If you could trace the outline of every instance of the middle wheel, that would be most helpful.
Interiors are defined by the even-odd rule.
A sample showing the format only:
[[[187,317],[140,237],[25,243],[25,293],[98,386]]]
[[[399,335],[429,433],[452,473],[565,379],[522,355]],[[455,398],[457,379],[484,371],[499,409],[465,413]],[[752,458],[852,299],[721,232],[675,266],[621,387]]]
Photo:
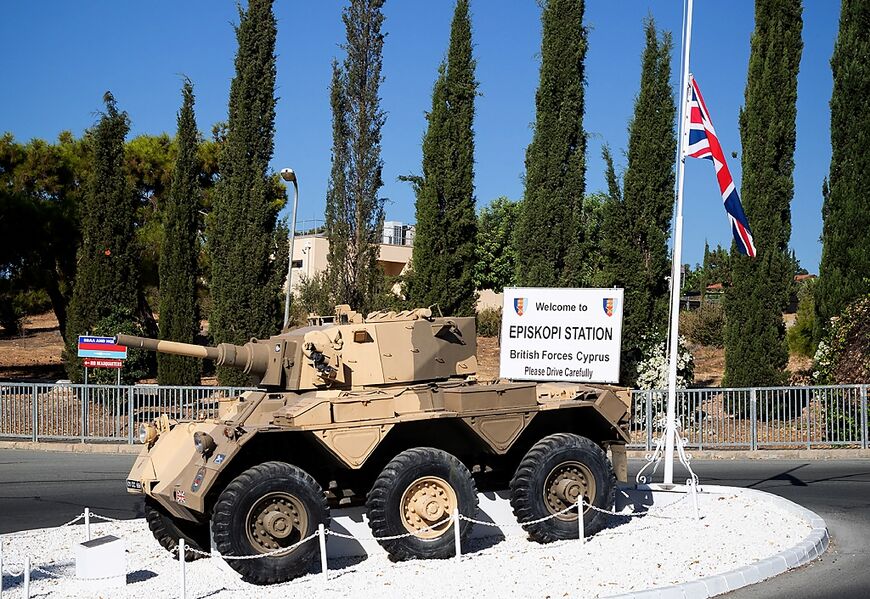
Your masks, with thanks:
[[[433,448],[414,448],[402,452],[389,462],[377,479],[367,497],[366,503],[370,527],[375,537],[388,537],[410,533],[413,535],[378,541],[394,559],[401,560],[419,558],[445,558],[454,556],[454,525],[450,519],[456,507],[462,515],[474,517],[478,505],[477,490],[469,471],[462,462],[449,453]],[[462,519],[460,526],[460,537],[465,540],[474,524]]]

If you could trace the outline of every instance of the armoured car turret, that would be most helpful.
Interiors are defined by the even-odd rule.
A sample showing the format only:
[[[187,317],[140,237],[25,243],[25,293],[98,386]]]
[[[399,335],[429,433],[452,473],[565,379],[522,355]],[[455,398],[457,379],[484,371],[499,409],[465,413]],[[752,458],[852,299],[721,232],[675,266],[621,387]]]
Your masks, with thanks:
[[[251,373],[259,389],[223,401],[215,418],[178,422],[165,415],[141,428],[140,437],[145,446],[126,481],[129,492],[145,494],[146,517],[157,541],[173,552],[180,536],[194,549],[209,550],[209,523],[215,548],[226,556],[271,554],[260,560],[228,560],[248,581],[263,584],[284,581],[306,573],[318,550],[314,542],[291,548],[323,523],[328,527],[331,507],[364,504],[375,537],[414,535],[380,542],[395,559],[449,557],[453,551],[453,524],[445,518],[457,508],[465,515],[475,514],[478,490],[510,488],[513,510],[521,524],[564,511],[581,497],[597,507],[608,508],[614,503],[616,477],[625,481],[630,393],[617,387],[554,382],[477,381],[475,318],[434,317],[429,309],[361,314],[339,305],[333,319],[312,319],[312,324],[240,346],[229,344],[208,347],[118,335],[117,344],[207,359]],[[526,527],[532,539],[545,542],[576,536],[578,514],[570,512]],[[587,508],[583,515],[586,534],[596,533],[605,524],[604,514]],[[460,536],[468,536],[472,523],[462,520]]]

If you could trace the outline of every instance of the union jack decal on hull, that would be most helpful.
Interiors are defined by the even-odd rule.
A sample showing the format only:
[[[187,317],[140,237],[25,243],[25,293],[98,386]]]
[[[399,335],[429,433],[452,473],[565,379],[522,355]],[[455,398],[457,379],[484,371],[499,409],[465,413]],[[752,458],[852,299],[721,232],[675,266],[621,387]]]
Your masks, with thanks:
[[[724,155],[709,114],[695,79],[690,75],[691,94],[689,100],[689,125],[688,146],[684,154],[689,157],[709,159],[713,162],[725,209],[728,215],[737,249],[743,254],[753,257],[757,256],[752,234]]]

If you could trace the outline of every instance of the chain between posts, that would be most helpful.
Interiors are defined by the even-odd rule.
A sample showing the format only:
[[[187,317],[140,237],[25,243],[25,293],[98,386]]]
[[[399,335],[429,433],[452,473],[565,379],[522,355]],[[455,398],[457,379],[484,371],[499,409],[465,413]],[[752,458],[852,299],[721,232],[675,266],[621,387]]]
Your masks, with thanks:
[[[325,537],[329,535],[344,539],[383,541],[419,536],[446,523],[463,520],[480,525],[499,528],[526,527],[558,517],[576,509],[578,513],[578,529],[583,543],[584,531],[581,508],[587,507],[595,511],[613,516],[632,517],[640,516],[664,519],[679,519],[672,516],[663,516],[649,511],[624,513],[602,508],[589,504],[581,498],[578,502],[548,516],[524,522],[504,523],[487,522],[456,513],[424,529],[403,534],[377,537],[373,536],[364,537],[341,533],[326,529],[322,525],[318,527],[318,531],[302,539],[290,546],[262,554],[239,556],[225,556],[216,551],[207,552],[188,546],[181,540],[172,552],[182,561],[184,560],[180,550],[204,557],[218,557],[225,560],[247,560],[262,559],[291,552],[316,537],[321,538],[321,562],[325,564]],[[62,579],[61,575],[30,564],[27,556],[24,570],[20,572],[7,571],[8,575],[15,576],[24,575],[28,577],[31,571],[39,572],[54,579]],[[685,500],[691,494],[693,498],[696,519],[698,518],[697,503],[697,478],[686,481],[692,490],[661,509],[670,508]],[[113,523],[124,522],[122,520],[90,512],[90,516]],[[57,528],[64,528],[86,518],[85,511]],[[182,564],[182,597],[185,593],[184,564]],[[107,577],[89,580],[106,580],[113,577]],[[329,577],[324,567],[324,576]],[[457,552],[457,558],[461,555]]]

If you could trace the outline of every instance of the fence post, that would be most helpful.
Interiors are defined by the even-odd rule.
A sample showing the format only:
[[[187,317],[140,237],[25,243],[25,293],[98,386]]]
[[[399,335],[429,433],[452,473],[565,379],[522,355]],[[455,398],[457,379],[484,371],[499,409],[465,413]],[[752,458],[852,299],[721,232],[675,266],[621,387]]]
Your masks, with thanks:
[[[325,581],[328,581],[328,571],[326,547],[326,534],[324,525],[321,522],[318,526],[319,545],[321,562],[322,573]]]
[[[811,395],[808,391],[806,394],[806,430],[807,428],[806,437],[806,446],[808,450],[811,449],[811,430],[812,426],[811,415]]]
[[[134,399],[133,386],[127,386],[128,398],[128,445],[134,445],[134,434],[135,436],[134,427],[135,423],[134,418]]]
[[[91,541],[90,519],[91,513],[89,507],[84,507],[84,516],[86,537],[86,541]]]
[[[184,538],[180,538],[178,542],[179,567],[180,569],[180,599],[186,599],[186,572],[185,553],[186,551]]]
[[[652,449],[653,428],[652,417],[652,390],[647,390],[645,394],[646,399],[645,400],[646,404],[645,408],[646,412],[646,430],[647,434],[646,443],[646,451],[651,451]]]
[[[32,434],[32,438],[33,442],[38,442],[38,419],[39,417],[38,412],[37,385],[33,383],[32,388],[32,425],[33,429]]]
[[[861,430],[861,435],[862,449],[867,449],[868,445],[867,432],[867,385],[863,383],[860,387]]]
[[[585,526],[584,517],[585,515],[583,507],[584,505],[584,500],[582,496],[578,500],[577,506],[578,512],[578,530],[579,540],[581,544],[585,543]]]
[[[455,508],[453,513],[454,535],[455,555],[455,559],[457,562],[461,560],[461,537],[460,526],[461,522],[459,516],[459,508]]]
[[[751,426],[750,449],[753,451],[757,449],[757,403],[756,388],[752,387],[750,390],[750,428]]]
[[[30,599],[30,589],[31,569],[31,565],[30,556],[25,557],[23,578],[24,596],[26,599]]]

